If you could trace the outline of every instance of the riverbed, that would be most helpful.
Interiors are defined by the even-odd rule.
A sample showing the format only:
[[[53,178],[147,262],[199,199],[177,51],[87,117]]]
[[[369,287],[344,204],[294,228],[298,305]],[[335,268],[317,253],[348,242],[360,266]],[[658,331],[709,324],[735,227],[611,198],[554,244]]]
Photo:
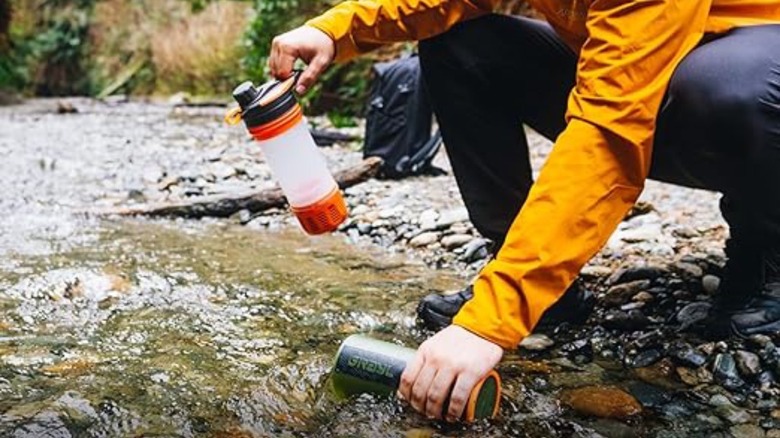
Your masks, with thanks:
[[[777,347],[753,340],[716,343],[695,333],[677,333],[675,316],[687,305],[708,300],[702,278],[717,275],[723,257],[709,243],[722,241],[723,229],[716,216],[697,215],[685,228],[669,225],[668,235],[687,241],[684,251],[667,238],[643,239],[658,212],[637,214],[585,274],[590,288],[614,298],[618,286],[626,296],[601,305],[586,327],[564,327],[535,337],[518,352],[508,352],[499,370],[505,382],[499,418],[473,425],[447,425],[427,420],[395,400],[365,396],[344,401],[331,396],[327,376],[340,341],[357,332],[413,347],[430,335],[417,328],[413,315],[418,299],[429,292],[457,289],[485,262],[487,254],[466,254],[480,239],[464,215],[451,175],[417,178],[404,182],[372,181],[346,192],[355,216],[337,234],[314,238],[305,236],[285,210],[218,220],[148,220],[95,215],[109,207],[269,188],[274,183],[260,153],[242,131],[221,123],[222,108],[185,108],[166,102],[68,100],[77,113],[59,114],[57,100],[32,100],[20,105],[0,108],[0,209],[0,436],[21,437],[225,437],[385,437],[479,437],[780,436],[777,390],[771,359],[756,356]],[[754,352],[761,368],[753,375],[742,373],[740,385],[726,389],[718,379],[717,358],[741,354]],[[344,167],[361,159],[353,144],[323,149],[332,168]],[[641,308],[649,317],[642,326],[611,325],[615,312],[630,313]],[[674,260],[672,266],[638,272],[625,264],[640,257]],[[424,192],[440,200],[433,207],[406,194]],[[411,243],[427,232],[437,236],[423,246]],[[653,201],[660,206],[669,188],[659,188]],[[694,353],[684,357],[677,342],[685,342]],[[422,215],[434,222],[431,230],[424,229]],[[700,194],[698,201],[715,199],[712,194]],[[686,204],[674,196],[669,203]]]

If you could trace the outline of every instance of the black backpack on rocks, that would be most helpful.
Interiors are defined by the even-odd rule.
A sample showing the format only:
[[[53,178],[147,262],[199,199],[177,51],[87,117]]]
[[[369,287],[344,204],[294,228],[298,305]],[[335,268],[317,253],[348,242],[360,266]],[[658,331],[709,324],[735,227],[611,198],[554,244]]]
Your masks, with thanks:
[[[440,131],[432,132],[433,112],[420,70],[419,58],[413,55],[388,62],[378,63],[373,66],[374,76],[370,92],[366,120],[364,157],[377,156],[385,160],[379,174],[383,178],[401,178],[407,176],[426,174],[440,174],[444,172],[431,164],[442,143]]]

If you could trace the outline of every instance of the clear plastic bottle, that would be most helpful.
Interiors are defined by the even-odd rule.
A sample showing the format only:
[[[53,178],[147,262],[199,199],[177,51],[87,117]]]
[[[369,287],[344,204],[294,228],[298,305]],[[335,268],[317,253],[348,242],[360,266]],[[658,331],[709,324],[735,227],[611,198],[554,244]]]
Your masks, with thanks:
[[[295,81],[294,77],[282,82],[272,81],[256,88],[251,82],[244,82],[234,90],[233,95],[240,107],[228,113],[225,120],[234,125],[242,118],[250,133],[258,143],[293,212],[306,232],[314,235],[335,231],[347,216],[347,209],[342,195],[311,135],[299,104],[292,91]]]

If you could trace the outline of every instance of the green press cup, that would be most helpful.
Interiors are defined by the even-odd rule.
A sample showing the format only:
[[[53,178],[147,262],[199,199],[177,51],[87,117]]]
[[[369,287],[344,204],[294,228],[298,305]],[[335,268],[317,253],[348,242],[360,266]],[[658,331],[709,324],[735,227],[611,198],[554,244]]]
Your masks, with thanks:
[[[415,350],[361,335],[352,335],[344,341],[337,352],[331,376],[332,387],[337,396],[342,397],[365,393],[386,396],[394,395],[398,388],[403,371],[416,354]],[[481,419],[494,417],[498,410],[501,391],[501,379],[495,371],[491,371],[472,390],[462,419],[468,422]],[[445,403],[445,412],[449,403]]]

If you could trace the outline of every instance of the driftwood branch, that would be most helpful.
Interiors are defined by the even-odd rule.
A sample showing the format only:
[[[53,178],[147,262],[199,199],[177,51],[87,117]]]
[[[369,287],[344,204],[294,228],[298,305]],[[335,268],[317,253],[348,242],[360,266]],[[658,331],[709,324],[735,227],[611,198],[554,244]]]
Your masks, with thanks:
[[[228,217],[242,210],[247,210],[254,213],[269,209],[283,207],[287,204],[281,188],[276,187],[243,195],[214,195],[181,202],[156,205],[145,205],[121,208],[108,211],[102,213],[110,215],[133,216],[168,217],[196,218],[209,217]],[[337,172],[334,176],[340,188],[344,189],[368,180],[376,175],[382,163],[382,159],[377,157],[370,157],[355,166]]]

